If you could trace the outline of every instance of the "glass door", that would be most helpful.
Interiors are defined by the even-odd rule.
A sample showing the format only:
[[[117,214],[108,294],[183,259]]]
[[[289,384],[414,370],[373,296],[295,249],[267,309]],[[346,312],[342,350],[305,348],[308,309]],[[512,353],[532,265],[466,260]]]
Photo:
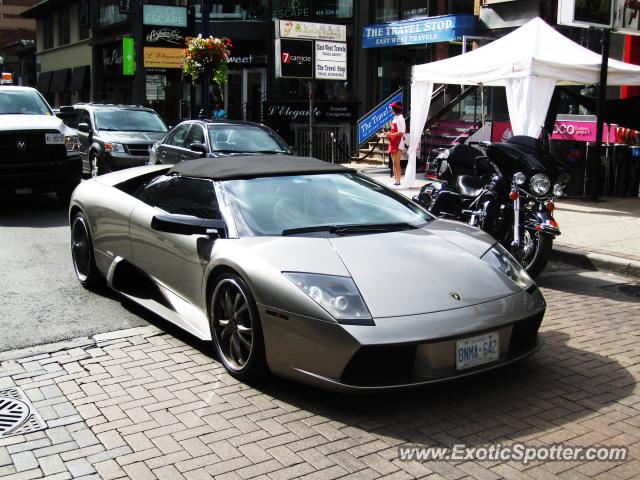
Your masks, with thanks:
[[[242,70],[229,70],[227,83],[225,86],[224,103],[229,119],[238,120],[243,120],[242,107],[242,103],[239,102],[242,98],[243,89],[242,84],[243,79]]]
[[[266,69],[263,68],[243,69],[243,101],[244,119],[250,121],[261,122],[261,109],[262,101],[266,99]]]

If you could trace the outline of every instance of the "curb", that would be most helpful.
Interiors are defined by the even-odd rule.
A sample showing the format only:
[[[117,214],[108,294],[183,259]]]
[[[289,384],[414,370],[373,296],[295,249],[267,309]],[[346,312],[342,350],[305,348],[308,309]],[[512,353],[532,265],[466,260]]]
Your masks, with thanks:
[[[640,262],[635,261],[624,258],[611,255],[584,251],[566,246],[554,245],[551,256],[552,259],[592,270],[612,272],[629,277],[636,277],[640,278]]]

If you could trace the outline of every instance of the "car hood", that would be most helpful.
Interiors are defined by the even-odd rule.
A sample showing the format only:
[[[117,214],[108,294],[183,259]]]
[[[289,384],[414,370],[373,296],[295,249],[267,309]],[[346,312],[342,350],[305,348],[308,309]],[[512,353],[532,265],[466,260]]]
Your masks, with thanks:
[[[373,317],[377,318],[421,314],[471,306],[511,295],[520,291],[520,287],[479,258],[480,249],[472,246],[477,240],[460,235],[456,236],[445,230],[424,228],[420,229],[388,233],[331,238],[330,241],[359,289]],[[491,246],[486,244],[485,251]]]
[[[64,134],[64,128],[62,120],[57,117],[48,115],[7,114],[5,115],[0,115],[0,131],[33,130],[56,130]]]
[[[143,144],[154,143],[163,139],[167,132],[124,132],[104,131],[100,131],[100,137],[106,141],[115,143],[134,144],[138,143]]]

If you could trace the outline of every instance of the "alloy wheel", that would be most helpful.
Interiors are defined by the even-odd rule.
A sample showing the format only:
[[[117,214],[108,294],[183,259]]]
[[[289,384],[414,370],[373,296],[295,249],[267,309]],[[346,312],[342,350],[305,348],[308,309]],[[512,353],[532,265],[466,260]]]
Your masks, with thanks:
[[[73,223],[71,244],[72,248],[72,255],[74,270],[80,282],[85,282],[90,274],[91,266],[91,256],[89,235],[87,227],[83,219],[77,216]]]
[[[213,295],[212,323],[216,342],[225,364],[228,368],[234,371],[242,370],[247,364],[254,348],[254,318],[245,293],[235,280],[231,278],[225,278],[216,286]]]
[[[92,154],[90,158],[90,169],[91,177],[94,178],[98,176],[99,175],[98,164],[98,160],[97,155],[93,154]]]

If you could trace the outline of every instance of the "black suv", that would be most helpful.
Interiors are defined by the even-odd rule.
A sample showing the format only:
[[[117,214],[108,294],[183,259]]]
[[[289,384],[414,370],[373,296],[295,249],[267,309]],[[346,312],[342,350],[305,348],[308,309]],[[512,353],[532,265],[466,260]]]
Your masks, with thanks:
[[[131,167],[145,165],[149,159],[149,148],[156,142],[163,138],[167,131],[166,125],[154,110],[140,106],[96,103],[84,104],[80,103],[73,106],[76,112],[75,118],[68,121],[70,126],[77,129],[83,156],[83,172],[95,176],[113,171]]]
[[[0,86],[0,194],[17,194],[37,192],[56,192],[63,203],[67,202],[73,190],[81,180],[81,160],[76,132],[65,126],[60,118],[56,117],[47,102],[37,90],[28,87],[8,86]]]

